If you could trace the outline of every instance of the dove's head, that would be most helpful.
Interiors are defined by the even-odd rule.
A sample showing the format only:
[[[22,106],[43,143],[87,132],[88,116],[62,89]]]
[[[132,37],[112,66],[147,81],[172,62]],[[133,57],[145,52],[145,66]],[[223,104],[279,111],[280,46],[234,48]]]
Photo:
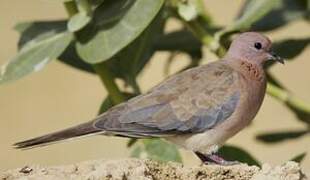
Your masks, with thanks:
[[[265,36],[259,33],[253,32],[246,32],[241,34],[236,38],[234,39],[229,49],[227,54],[228,58],[233,59],[245,61],[249,62],[253,64],[262,65],[267,61],[269,60],[273,60],[279,62],[283,64],[284,62],[282,58],[281,58],[271,51],[271,46],[272,44],[270,40]]]

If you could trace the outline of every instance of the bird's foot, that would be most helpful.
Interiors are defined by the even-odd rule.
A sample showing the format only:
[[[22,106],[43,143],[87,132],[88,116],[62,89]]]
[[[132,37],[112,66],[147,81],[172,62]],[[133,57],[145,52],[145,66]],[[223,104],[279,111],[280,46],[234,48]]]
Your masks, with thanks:
[[[215,154],[205,155],[199,152],[195,152],[197,156],[201,159],[203,163],[208,165],[211,164],[216,164],[225,166],[229,166],[239,164],[241,163],[237,161],[228,161],[221,157]]]

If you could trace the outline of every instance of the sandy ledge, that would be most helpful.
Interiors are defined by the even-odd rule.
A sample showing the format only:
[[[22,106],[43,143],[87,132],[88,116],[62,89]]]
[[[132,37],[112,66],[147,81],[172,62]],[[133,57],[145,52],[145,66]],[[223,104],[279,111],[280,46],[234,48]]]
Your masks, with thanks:
[[[200,180],[204,179],[211,180],[307,180],[300,167],[296,162],[288,162],[282,165],[276,166],[271,166],[267,164],[264,164],[261,169],[255,166],[249,166],[245,164],[224,167],[216,165],[204,165],[189,167],[185,167],[181,164],[171,162],[167,163],[162,163],[150,160],[130,159],[125,159],[121,160],[102,160],[88,161],[70,165],[48,167],[37,165],[28,165],[21,168],[0,172],[0,180],[57,180],[69,179],[80,180],[137,180],[170,180],[174,179],[189,180]]]

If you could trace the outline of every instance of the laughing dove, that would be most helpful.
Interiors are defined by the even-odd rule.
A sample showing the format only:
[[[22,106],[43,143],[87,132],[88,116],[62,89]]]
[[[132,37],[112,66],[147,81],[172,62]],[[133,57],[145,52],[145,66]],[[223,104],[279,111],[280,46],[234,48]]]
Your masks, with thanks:
[[[46,145],[54,142],[77,137],[95,134],[110,135],[140,138],[147,138],[160,137],[188,150],[194,151],[202,161],[211,163],[225,164],[229,163],[215,154],[217,150],[226,140],[234,135],[250,123],[257,113],[262,103],[265,94],[266,86],[266,79],[263,64],[268,60],[274,60],[283,63],[283,60],[271,52],[271,42],[267,37],[255,32],[246,32],[238,36],[232,43],[227,53],[223,59],[218,61],[190,69],[170,77],[146,93],[133,98],[128,101],[115,106],[93,120],[77,126],[53,133],[14,144],[16,148],[28,148]]]

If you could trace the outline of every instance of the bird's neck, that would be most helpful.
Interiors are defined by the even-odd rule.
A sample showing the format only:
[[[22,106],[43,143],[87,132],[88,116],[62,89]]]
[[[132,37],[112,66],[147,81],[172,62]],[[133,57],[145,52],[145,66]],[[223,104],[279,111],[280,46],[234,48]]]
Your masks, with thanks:
[[[227,63],[236,70],[240,72],[245,77],[249,79],[261,82],[264,82],[265,80],[265,72],[262,65],[257,64],[255,63],[251,63],[251,62],[247,60],[238,59],[232,60],[230,57],[229,60],[225,60],[226,62]]]

